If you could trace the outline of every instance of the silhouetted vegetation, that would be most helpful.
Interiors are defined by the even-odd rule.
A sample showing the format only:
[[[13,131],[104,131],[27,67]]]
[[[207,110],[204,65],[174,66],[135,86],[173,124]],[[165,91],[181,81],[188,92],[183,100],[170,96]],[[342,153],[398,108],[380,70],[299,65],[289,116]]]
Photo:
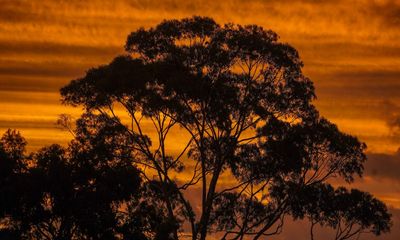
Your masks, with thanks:
[[[314,225],[335,228],[336,234],[332,239],[351,239],[366,231],[377,235],[389,231],[391,224],[386,206],[368,193],[332,186],[329,181],[337,177],[351,184],[356,176],[362,176],[366,145],[356,138],[339,131],[336,126],[320,116],[311,101],[315,98],[313,84],[302,72],[302,62],[297,51],[290,45],[279,42],[277,34],[255,25],[244,26],[229,24],[221,26],[205,16],[179,20],[167,20],[150,29],[140,29],[130,34],[125,45],[126,55],[118,56],[110,64],[90,69],[84,77],[73,81],[60,90],[63,103],[84,108],[83,116],[72,125],[65,115],[59,122],[73,133],[74,138],[66,148],[56,145],[46,147],[31,155],[24,155],[26,141],[16,132],[8,130],[2,139],[0,147],[1,236],[35,239],[180,239],[187,238],[203,240],[210,234],[223,239],[258,239],[280,233],[283,229],[285,217],[310,220],[310,237],[314,239]],[[171,132],[179,133],[179,143],[171,143]]]

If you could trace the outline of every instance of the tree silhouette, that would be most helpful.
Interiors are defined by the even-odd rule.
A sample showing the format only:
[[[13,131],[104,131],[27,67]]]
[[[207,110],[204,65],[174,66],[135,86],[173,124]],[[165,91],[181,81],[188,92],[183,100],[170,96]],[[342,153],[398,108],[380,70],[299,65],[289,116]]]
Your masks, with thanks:
[[[118,125],[106,115],[95,115],[88,113],[79,118],[73,131],[74,138],[66,148],[55,144],[41,149],[34,153],[26,155],[25,151],[26,141],[16,130],[8,130],[1,139],[0,146],[0,239],[55,239],[59,240],[74,239],[133,239],[137,240],[162,239],[178,226],[168,218],[164,209],[158,207],[159,201],[160,187],[157,182],[143,182],[139,174],[139,170],[132,163],[135,159],[132,150],[134,146],[132,140],[125,127]],[[67,118],[63,116],[64,123]]]
[[[154,28],[137,30],[129,35],[125,47],[127,54],[116,58],[110,64],[89,70],[85,77],[73,81],[61,90],[63,102],[75,106],[82,105],[87,112],[107,115],[122,127],[130,123],[127,131],[133,140],[138,158],[137,165],[150,170],[141,172],[142,178],[148,181],[158,181],[163,190],[159,197],[170,218],[181,224],[174,234],[175,240],[184,221],[189,222],[192,239],[204,240],[209,232],[224,232],[222,238],[242,239],[244,235],[255,239],[280,232],[285,215],[305,216],[324,225],[338,228],[339,220],[331,223],[329,214],[316,220],[313,216],[313,208],[306,209],[304,201],[293,196],[326,183],[331,177],[340,177],[349,182],[354,181],[354,175],[362,176],[365,144],[359,142],[356,138],[340,132],[335,125],[320,116],[311,101],[315,98],[313,84],[301,71],[302,63],[296,50],[288,44],[278,42],[278,34],[255,25],[244,26],[229,24],[222,26],[205,17],[194,17],[189,19],[164,21]],[[335,218],[360,225],[361,230],[372,228],[375,235],[388,230],[390,217],[384,205],[371,203],[378,201],[367,194],[348,194],[339,189],[338,198],[344,195],[350,197],[347,208],[335,209],[335,201],[309,197],[309,204],[321,204],[330,209]],[[172,154],[166,146],[167,135],[174,128],[184,129],[189,136],[181,153]],[[382,213],[378,222],[363,218],[362,214],[347,216],[359,204],[372,206]],[[197,213],[186,197],[189,188],[201,188],[201,209]],[[151,122],[156,136],[152,139],[146,135],[143,118]],[[225,174],[234,178],[234,182],[228,186],[219,179]],[[192,177],[176,180],[175,176],[183,171],[192,173]],[[128,114],[118,114],[118,108],[124,109]],[[351,236],[351,232],[337,235]],[[123,118],[130,119],[125,124]],[[321,194],[330,194],[320,190]],[[181,157],[186,153],[188,158]]]
[[[390,230],[390,216],[385,205],[367,193],[331,187],[329,180],[339,177],[349,183],[362,174],[366,146],[354,137],[340,132],[336,126],[320,116],[312,102],[315,97],[313,84],[302,72],[302,62],[297,51],[290,45],[279,42],[277,34],[256,25],[243,26],[231,24],[220,26],[208,17],[194,17],[180,20],[167,20],[150,29],[140,29],[130,34],[125,45],[126,55],[118,56],[109,64],[88,70],[84,77],[72,81],[60,91],[63,103],[84,108],[85,112],[77,122],[73,140],[67,150],[55,146],[39,151],[35,158],[38,164],[37,171],[46,171],[49,159],[67,158],[54,163],[57,169],[59,162],[73,170],[66,175],[77,177],[67,181],[48,181],[66,184],[70,181],[80,187],[71,192],[82,194],[83,198],[72,197],[74,207],[65,219],[74,219],[73,226],[90,239],[119,237],[125,239],[180,239],[186,237],[203,240],[210,234],[223,239],[258,239],[280,233],[283,229],[285,217],[291,216],[296,219],[310,219],[312,239],[314,224],[337,229],[336,239],[348,239],[368,230],[376,235]],[[64,191],[58,186],[53,189],[63,195],[72,189],[68,185]],[[185,143],[170,143],[174,132],[180,135],[172,139]],[[125,205],[111,208],[109,203],[121,203]],[[71,126],[63,119],[64,126]],[[59,216],[53,211],[50,216]]]

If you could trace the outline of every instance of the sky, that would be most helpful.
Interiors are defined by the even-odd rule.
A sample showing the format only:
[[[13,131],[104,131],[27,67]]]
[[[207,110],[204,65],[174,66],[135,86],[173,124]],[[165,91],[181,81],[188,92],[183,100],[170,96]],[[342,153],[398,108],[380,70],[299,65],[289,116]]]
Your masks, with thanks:
[[[210,16],[220,23],[256,24],[277,32],[282,42],[288,42],[298,50],[304,63],[304,73],[313,80],[316,88],[317,99],[315,103],[321,114],[338,125],[341,130],[356,136],[368,145],[368,158],[363,179],[359,179],[351,186],[370,192],[388,204],[393,214],[394,225],[392,233],[378,239],[400,239],[400,138],[400,0],[303,0],[259,1],[229,0],[220,1],[212,0],[169,0],[165,1],[147,0],[123,0],[119,1],[93,0],[89,1],[69,0],[54,1],[50,0],[0,0],[0,133],[9,128],[18,128],[29,142],[29,151],[53,143],[65,144],[71,137],[68,132],[60,130],[55,124],[58,114],[67,113],[77,117],[81,111],[60,104],[59,89],[70,81],[83,75],[88,68],[108,63],[117,55],[122,54],[127,34],[141,27],[152,27],[164,19],[189,17],[195,15]],[[292,224],[289,228],[298,231],[299,225]],[[292,239],[288,233],[281,239]]]

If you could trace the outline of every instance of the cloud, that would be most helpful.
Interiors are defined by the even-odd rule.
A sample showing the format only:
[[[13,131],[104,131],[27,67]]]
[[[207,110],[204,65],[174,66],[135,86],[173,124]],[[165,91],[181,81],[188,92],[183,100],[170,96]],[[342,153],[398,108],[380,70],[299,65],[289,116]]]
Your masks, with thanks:
[[[399,173],[400,165],[400,150],[393,154],[386,154],[368,153],[368,159],[365,165],[365,174],[375,178],[384,178],[389,179],[400,182],[400,171]]]
[[[75,64],[63,62],[54,62],[48,61],[37,63],[39,62],[21,61],[0,61],[0,75],[23,76],[55,76],[53,77],[61,76],[65,76],[70,77],[70,76],[82,74],[81,68],[89,68],[90,63],[82,64]]]
[[[96,58],[98,61],[107,57],[114,56],[119,53],[123,52],[123,46],[99,46],[97,45],[93,46],[88,44],[82,45],[75,44],[77,45],[66,44],[58,42],[48,42],[44,41],[40,42],[34,41],[23,41],[11,42],[3,40],[4,41],[0,41],[0,52],[5,55],[21,55],[24,57],[34,57],[57,56],[63,57],[74,56],[79,56],[87,58]]]
[[[392,0],[388,0],[384,1],[371,1],[370,6],[370,13],[381,20],[381,24],[385,27],[398,28],[398,27],[400,23],[400,1]]]
[[[382,115],[386,122],[386,125],[389,127],[390,131],[390,136],[393,138],[400,139],[400,105],[396,102],[389,100],[385,100],[381,102],[381,111]]]
[[[106,63],[123,52],[122,46],[117,47],[107,46],[102,47],[98,46],[82,45],[69,45],[52,42],[12,42],[0,41],[0,89],[38,90],[42,91],[57,90],[72,79],[83,75],[87,69],[100,65],[99,62]]]

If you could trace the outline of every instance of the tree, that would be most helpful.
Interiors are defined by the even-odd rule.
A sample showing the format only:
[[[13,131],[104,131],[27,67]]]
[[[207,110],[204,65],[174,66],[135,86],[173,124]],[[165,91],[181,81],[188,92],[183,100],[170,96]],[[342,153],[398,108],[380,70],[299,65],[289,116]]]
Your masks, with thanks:
[[[55,239],[59,240],[74,239],[118,239],[116,234],[122,234],[120,219],[122,215],[121,206],[139,197],[140,181],[137,169],[131,163],[131,159],[129,141],[124,131],[118,126],[108,124],[106,117],[85,115],[77,122],[76,137],[66,149],[58,145],[52,145],[44,148],[28,156],[24,154],[26,142],[18,132],[9,130],[4,134],[0,147],[0,169],[2,169],[0,195],[0,219],[4,225],[0,232],[2,239]]]
[[[115,154],[130,153],[129,161],[139,172],[143,187],[139,198],[133,198],[126,205],[123,223],[120,227],[126,239],[140,234],[142,239],[178,239],[188,235],[193,239],[204,240],[210,233],[222,239],[258,239],[282,232],[285,216],[310,219],[313,227],[316,223],[338,229],[337,239],[351,238],[360,232],[370,230],[377,235],[390,230],[390,217],[384,204],[370,195],[356,190],[349,192],[343,188],[334,189],[328,182],[333,178],[341,178],[350,183],[363,172],[365,144],[354,137],[340,132],[336,126],[320,116],[312,102],[315,97],[313,84],[302,72],[302,63],[296,50],[288,44],[279,42],[277,34],[256,25],[243,26],[230,24],[221,26],[205,16],[178,20],[167,20],[150,29],[140,29],[130,34],[125,45],[126,55],[115,58],[110,64],[90,69],[83,78],[74,80],[61,90],[62,103],[84,107],[85,112],[77,127],[77,139],[84,139],[79,147],[86,150],[93,143],[113,145],[87,152],[95,156],[105,149]],[[99,125],[95,123],[98,118],[107,120],[106,125],[121,129],[124,139],[116,139],[117,135],[106,135],[116,140],[92,137]],[[179,134],[179,140],[186,143],[172,146],[169,140],[174,132]],[[77,166],[86,163],[77,154],[73,154]],[[81,121],[92,123],[90,128],[79,130]],[[188,197],[200,199],[199,207]],[[364,215],[361,209],[366,209],[375,214]],[[106,162],[111,156],[107,155],[98,162]],[[109,188],[108,195],[116,191],[114,186]],[[344,207],[337,207],[336,202],[345,202]],[[319,207],[323,214],[315,213]],[[173,151],[178,147],[182,148],[180,152]],[[343,224],[349,227],[343,231]],[[354,234],[354,228],[361,229]]]
[[[125,47],[127,54],[114,59],[110,64],[90,69],[84,77],[73,81],[61,89],[62,101],[73,106],[83,106],[88,113],[108,115],[117,124],[124,126],[131,137],[138,157],[135,163],[141,170],[141,176],[145,181],[158,182],[162,189],[160,200],[170,220],[179,224],[171,238],[177,239],[184,222],[188,223],[192,239],[204,240],[209,232],[222,232],[222,238],[242,239],[245,235],[256,239],[281,232],[284,216],[304,217],[308,216],[314,224],[313,208],[306,208],[303,199],[293,198],[297,193],[321,186],[330,186],[327,182],[330,178],[339,177],[350,183],[354,180],[354,175],[362,176],[366,145],[354,137],[340,132],[335,125],[320,116],[311,102],[315,97],[313,84],[301,71],[303,65],[296,50],[288,44],[280,43],[276,33],[255,25],[244,26],[229,24],[221,26],[208,17],[194,17],[188,19],[164,21],[154,28],[137,30],[129,35]],[[346,194],[351,200],[347,209],[332,209],[334,201],[323,201],[318,198],[308,198],[311,204],[322,204],[333,212],[338,219],[353,220],[364,229],[373,228],[376,235],[389,230],[390,217],[384,204],[370,197],[364,198]],[[187,140],[180,153],[169,152],[167,137],[175,128],[186,132]],[[371,211],[382,211],[378,222],[362,219],[360,215],[347,216],[357,204],[374,206]],[[200,210],[196,212],[187,197],[191,188],[200,188]],[[328,214],[317,221],[322,224],[337,228],[339,223],[324,224],[330,219]],[[220,180],[225,174],[234,178],[234,182],[228,185]],[[191,177],[176,178],[182,171],[191,172]],[[149,122],[154,126],[151,130],[146,126]],[[127,114],[120,113],[122,108]],[[321,194],[330,194],[320,190]]]

